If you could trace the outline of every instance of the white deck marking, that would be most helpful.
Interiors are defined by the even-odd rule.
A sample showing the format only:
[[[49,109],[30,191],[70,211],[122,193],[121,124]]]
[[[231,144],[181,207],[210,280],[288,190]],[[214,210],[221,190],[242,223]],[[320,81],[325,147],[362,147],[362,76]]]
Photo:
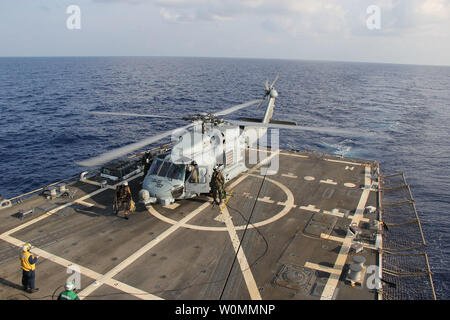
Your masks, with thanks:
[[[334,236],[333,236],[326,234],[323,233],[319,236],[324,239],[343,243],[345,240],[345,238]],[[361,242],[357,242],[360,243],[365,248],[371,249],[373,250],[377,250],[377,248],[375,248],[375,246],[365,243]],[[355,241],[354,243],[356,243]]]
[[[324,214],[335,216],[341,218],[343,218],[344,217],[344,213],[339,212],[339,210],[335,209],[330,210],[332,211],[322,210],[323,215]]]
[[[291,191],[284,185],[276,181],[266,177],[265,180],[270,182],[276,185],[285,192],[287,198],[285,206],[281,211],[270,218],[253,224],[248,226],[248,229],[256,228],[264,226],[274,222],[278,220],[287,215],[290,210],[294,207],[294,197]],[[195,230],[208,231],[215,231],[222,232],[227,231],[227,227],[216,227],[195,225],[184,223],[183,227]],[[161,214],[152,206],[148,206],[147,208],[150,214],[167,223],[174,225],[178,222]],[[235,185],[250,175],[250,174],[246,174],[238,179],[236,182],[229,186],[230,188],[234,188]],[[235,230],[244,230],[247,225],[235,226]],[[262,178],[261,176],[252,174],[251,176]]]
[[[280,176],[291,178],[295,178],[293,179],[299,178],[297,176],[292,173],[287,173],[289,174],[283,174]]]
[[[167,208],[173,210],[179,207],[181,205],[178,203],[172,203],[172,204],[165,206],[162,207]]]
[[[309,156],[296,154],[292,154],[281,152],[280,153],[278,149],[278,152],[279,154],[294,157],[305,158],[309,158]],[[261,148],[256,148],[250,147],[249,150],[253,150],[263,152],[273,152],[273,150]]]
[[[91,208],[90,207],[96,206],[94,205],[96,204],[89,203],[82,200],[75,200],[74,202],[83,206]]]
[[[346,165],[345,170],[348,170],[353,171],[354,170],[354,166],[350,167],[351,166],[347,166]]]
[[[315,177],[310,176],[306,176],[305,175],[304,180],[309,181],[314,181],[315,179]]]
[[[2,236],[5,235],[7,236],[12,234],[46,218],[61,210],[74,204],[78,201],[82,201],[98,194],[107,190],[109,190],[109,188],[101,188],[94,191],[93,192],[71,202],[69,202],[56,208],[49,211],[34,219],[20,225],[3,233]],[[141,173],[128,179],[125,180],[127,181],[131,181],[138,177],[143,175],[143,173]],[[114,190],[117,185],[117,184],[112,187]]]
[[[320,271],[332,274],[339,275],[340,275],[341,271],[341,270],[329,267],[314,263],[308,262],[306,262],[304,266],[304,267]]]
[[[270,197],[266,197],[268,196],[262,198],[258,198],[258,202],[259,201],[267,203],[272,204],[276,201],[271,200]]]
[[[193,218],[201,212],[206,208],[212,203],[206,202],[175,224],[170,227],[165,231],[159,235],[154,239],[138,250],[104,275],[96,280],[101,283],[112,280],[112,278],[154,247],[169,236],[180,228],[184,224]],[[80,296],[88,297],[89,295],[99,287],[93,283],[83,290],[80,294]]]
[[[299,209],[305,210],[313,212],[320,212],[320,209],[316,208],[315,205],[309,205],[307,206],[300,206]]]
[[[363,164],[360,163],[352,162],[339,160],[331,159],[323,159],[326,161],[340,163],[346,164],[359,166]]]
[[[277,205],[283,206],[287,206],[288,205],[287,201],[283,202],[277,202]],[[293,205],[295,204],[291,205],[292,208],[296,208],[297,206],[298,205]]]
[[[350,188],[354,188],[357,186],[355,184],[351,183],[344,183],[344,186]]]
[[[39,248],[32,248],[31,252],[42,257],[43,258],[53,262],[66,268],[73,265],[79,267],[81,274],[93,279],[98,279],[102,277],[102,275],[90,269],[84,267],[65,259],[50,253]],[[150,300],[161,299],[161,298],[146,292],[123,283],[112,279],[110,279],[104,283],[107,285],[120,290],[127,294],[132,295],[138,298],[146,300]],[[23,245],[23,241],[12,237],[7,235],[1,235],[0,239],[16,246],[20,247]],[[80,299],[84,299],[80,292]]]
[[[346,237],[345,237],[340,250],[338,256],[334,265],[334,269],[338,269],[342,271],[343,268],[347,259],[347,256],[349,252],[353,237],[351,232],[347,231]],[[334,292],[338,284],[340,275],[335,274],[331,274],[325,286],[321,296],[321,300],[329,300],[333,299]],[[366,205],[370,191],[369,189],[364,189],[362,192],[359,203],[351,221],[351,224],[355,223],[357,226],[363,216],[364,209]],[[365,185],[370,185],[370,166],[365,166]]]
[[[259,290],[257,286],[244,252],[242,246],[240,246],[240,241],[228,210],[227,207],[223,207],[222,213],[226,227],[228,232],[239,263],[241,270],[243,276],[249,292],[250,296],[252,300],[262,300]]]
[[[34,219],[20,225],[3,233],[2,236],[7,236],[12,234],[23,229],[44,219],[63,209],[72,205],[78,201],[82,201],[93,196],[98,194],[108,189],[99,189],[95,191],[78,199],[73,201],[74,202],[69,202],[56,208],[49,211]]]
[[[333,185],[337,185],[337,182],[336,182],[331,179],[326,179],[328,180],[320,180],[320,183],[330,184]]]

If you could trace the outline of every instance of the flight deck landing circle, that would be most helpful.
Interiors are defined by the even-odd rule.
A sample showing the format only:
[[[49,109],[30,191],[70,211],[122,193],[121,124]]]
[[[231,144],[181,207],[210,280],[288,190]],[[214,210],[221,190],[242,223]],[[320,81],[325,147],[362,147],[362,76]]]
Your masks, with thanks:
[[[284,185],[279,182],[272,179],[266,177],[265,180],[269,181],[279,187],[287,196],[287,200],[282,204],[284,207],[280,212],[268,219],[258,222],[246,225],[235,226],[235,230],[240,230],[256,228],[267,225],[280,219],[286,215],[294,206],[294,197],[291,191]],[[202,226],[185,223],[180,226],[186,228],[195,230],[206,231],[218,231],[223,232],[228,230],[227,227]],[[146,207],[151,214],[160,220],[173,225],[174,225],[180,222],[167,217],[159,213],[152,205]],[[262,179],[262,177],[257,175],[249,174],[247,175],[255,177]]]

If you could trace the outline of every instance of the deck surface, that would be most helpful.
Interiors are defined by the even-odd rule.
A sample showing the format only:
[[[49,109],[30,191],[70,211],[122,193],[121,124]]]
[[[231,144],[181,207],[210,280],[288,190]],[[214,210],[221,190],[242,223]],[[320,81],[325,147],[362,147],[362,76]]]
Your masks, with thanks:
[[[378,251],[374,248],[376,231],[369,228],[370,221],[378,219],[377,215],[364,213],[365,206],[377,206],[377,191],[370,189],[372,162],[345,158],[320,157],[312,153],[281,151],[270,156],[279,156],[279,171],[273,175],[261,175],[261,163],[226,184],[230,196],[226,207],[213,205],[210,198],[204,195],[194,199],[178,201],[167,207],[156,205],[146,207],[138,203],[136,211],[126,220],[112,214],[113,186],[103,188],[89,181],[72,183],[68,186],[69,190],[77,190],[73,198],[60,198],[48,200],[36,195],[10,208],[0,210],[0,299],[51,299],[54,292],[59,293],[68,277],[67,266],[75,266],[81,273],[81,288],[78,292],[81,299],[280,299],[378,299],[378,294],[365,286],[369,275],[365,273],[363,281],[353,286],[346,280],[349,267],[355,254],[349,248],[355,241],[347,228],[352,222],[360,226],[362,233],[357,240],[365,245],[359,254],[366,258],[365,266],[378,265]],[[21,271],[19,265],[19,246],[28,241],[35,247],[32,252],[41,256],[36,269],[36,285],[40,291],[31,295],[21,290]],[[143,174],[130,178],[130,187],[136,201]],[[35,208],[33,215],[20,220],[16,215],[21,208]]]

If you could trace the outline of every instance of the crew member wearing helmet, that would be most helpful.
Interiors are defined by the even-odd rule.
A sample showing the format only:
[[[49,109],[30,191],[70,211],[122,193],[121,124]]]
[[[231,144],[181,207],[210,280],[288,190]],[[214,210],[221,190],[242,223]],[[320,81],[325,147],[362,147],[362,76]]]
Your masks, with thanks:
[[[215,166],[213,172],[210,184],[211,190],[214,200],[215,203],[219,205],[219,204],[223,202],[221,201],[226,198],[226,194],[225,190],[224,185],[225,180],[223,175],[219,169],[219,166]]]
[[[39,257],[40,256],[34,256],[30,253],[31,245],[27,243],[23,245],[21,255],[20,253],[21,268],[23,272],[22,275],[22,281],[23,289],[29,293],[37,292],[39,289],[35,287],[35,270],[36,266],[35,265]]]
[[[130,189],[126,180],[123,184],[118,186],[116,190],[115,205],[116,203],[116,213],[117,215],[123,206],[124,214],[124,218],[128,220],[128,214],[130,211],[134,211],[133,207],[134,203]]]
[[[61,292],[57,300],[80,300],[76,293],[75,294],[74,287],[75,287],[73,283],[71,282],[69,282],[65,284],[65,291]]]

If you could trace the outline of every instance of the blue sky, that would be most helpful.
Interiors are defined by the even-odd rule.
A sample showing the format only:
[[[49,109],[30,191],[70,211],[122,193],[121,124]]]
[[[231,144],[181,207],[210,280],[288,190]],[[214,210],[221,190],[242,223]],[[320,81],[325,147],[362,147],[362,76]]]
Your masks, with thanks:
[[[450,65],[450,0],[206,0],[1,0],[0,5],[0,56],[175,56],[240,57],[377,62],[441,65]],[[69,30],[65,24],[70,15],[65,12],[69,5],[78,5],[81,10],[81,30]],[[380,30],[368,30],[366,22],[370,15],[365,11],[371,4],[380,7]]]

